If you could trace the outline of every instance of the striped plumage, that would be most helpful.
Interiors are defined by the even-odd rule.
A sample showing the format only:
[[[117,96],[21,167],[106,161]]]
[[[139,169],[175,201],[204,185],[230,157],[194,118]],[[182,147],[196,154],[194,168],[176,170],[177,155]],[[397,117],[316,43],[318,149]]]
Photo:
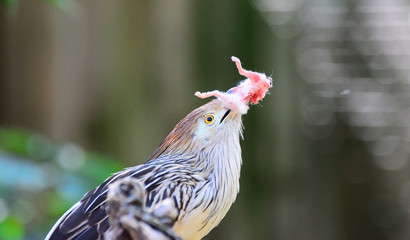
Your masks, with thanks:
[[[230,109],[218,98],[193,111],[184,118],[163,141],[145,164],[129,168],[112,176],[97,188],[89,192],[76,204],[61,217],[45,239],[76,239],[80,240],[103,239],[103,235],[109,227],[106,211],[106,201],[108,186],[119,179],[130,178],[137,179],[145,188],[147,193],[144,200],[147,208],[154,209],[156,205],[165,199],[170,198],[176,203],[179,213],[172,229],[185,240],[201,239],[219,223],[225,215],[234,201],[239,190],[239,180],[241,161],[241,151],[239,140],[242,133],[242,127],[241,114]],[[212,119],[212,124],[207,122]]]

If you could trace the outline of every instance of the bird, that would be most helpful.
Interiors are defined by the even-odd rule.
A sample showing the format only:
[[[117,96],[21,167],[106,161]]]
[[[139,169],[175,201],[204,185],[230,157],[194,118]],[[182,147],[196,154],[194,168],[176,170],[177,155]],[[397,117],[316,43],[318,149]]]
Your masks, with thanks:
[[[192,111],[178,123],[164,140],[160,144],[144,164],[130,167],[107,178],[101,185],[85,194],[82,199],[70,208],[54,225],[47,235],[45,240],[91,240],[104,239],[105,233],[110,230],[110,224],[107,213],[107,196],[110,186],[119,181],[126,179],[133,179],[142,185],[145,191],[143,198],[145,208],[152,212],[165,201],[172,201],[178,211],[172,224],[172,230],[184,240],[198,240],[204,237],[221,222],[234,202],[240,189],[239,181],[242,162],[240,140],[243,136],[242,116],[247,113],[250,104],[256,104],[264,98],[272,84],[272,79],[264,74],[243,69],[240,61],[237,57],[232,57],[240,74],[248,78],[226,92],[222,92],[217,90],[203,93],[197,91],[195,95],[200,98],[216,97],[216,98]]]

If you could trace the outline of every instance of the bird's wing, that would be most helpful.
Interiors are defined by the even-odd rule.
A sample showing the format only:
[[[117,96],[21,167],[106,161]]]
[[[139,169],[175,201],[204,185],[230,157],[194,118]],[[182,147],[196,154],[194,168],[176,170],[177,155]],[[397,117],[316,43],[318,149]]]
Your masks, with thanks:
[[[140,180],[146,191],[145,204],[147,208],[151,208],[163,200],[169,198],[173,199],[177,208],[184,211],[192,197],[192,190],[197,181],[201,180],[195,175],[183,170],[179,164],[144,164],[118,173],[110,177],[106,180],[97,188],[89,192],[77,203],[62,216],[53,227],[44,240],[92,240],[103,239],[103,235],[110,228],[106,211],[106,203],[108,190],[108,186],[114,182],[125,178],[130,177]]]
[[[53,227],[45,239],[56,240],[62,240],[97,239],[109,228],[109,224],[105,209],[105,205],[109,184],[119,179],[126,177],[124,173],[120,172],[106,179],[101,185],[85,194],[85,196],[71,208],[61,217]]]

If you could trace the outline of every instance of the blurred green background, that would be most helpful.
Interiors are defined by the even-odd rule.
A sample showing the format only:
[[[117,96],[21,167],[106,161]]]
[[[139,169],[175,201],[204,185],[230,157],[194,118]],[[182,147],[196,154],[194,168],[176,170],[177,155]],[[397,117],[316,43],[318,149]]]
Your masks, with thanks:
[[[62,0],[2,0],[0,11],[0,240],[43,239],[57,218],[90,189],[95,187],[111,174],[125,167],[143,163],[178,121],[195,108],[207,102],[193,96],[194,91],[227,90],[242,79],[230,59],[232,55],[239,57],[245,68],[273,75],[274,87],[260,106],[254,106],[244,118],[243,163],[240,194],[227,216],[205,239],[352,240],[410,239],[410,23],[410,2],[406,0],[126,0],[119,1],[101,0],[76,1]]]

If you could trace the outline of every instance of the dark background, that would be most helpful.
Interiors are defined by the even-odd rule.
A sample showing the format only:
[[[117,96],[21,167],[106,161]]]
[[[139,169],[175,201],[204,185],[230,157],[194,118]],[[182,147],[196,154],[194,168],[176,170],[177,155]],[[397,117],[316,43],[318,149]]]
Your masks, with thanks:
[[[351,240],[410,239],[410,165],[410,1],[400,0],[189,0],[96,0],[80,1],[58,0],[3,0],[0,6],[0,239],[42,239],[60,215],[79,199],[87,191],[97,185],[112,173],[125,167],[143,163],[178,121],[192,110],[208,101],[193,97],[194,91],[227,90],[242,79],[230,59],[232,55],[239,57],[245,68],[272,75],[275,85],[260,106],[253,106],[244,118],[243,163],[240,194],[225,219],[206,239]]]

